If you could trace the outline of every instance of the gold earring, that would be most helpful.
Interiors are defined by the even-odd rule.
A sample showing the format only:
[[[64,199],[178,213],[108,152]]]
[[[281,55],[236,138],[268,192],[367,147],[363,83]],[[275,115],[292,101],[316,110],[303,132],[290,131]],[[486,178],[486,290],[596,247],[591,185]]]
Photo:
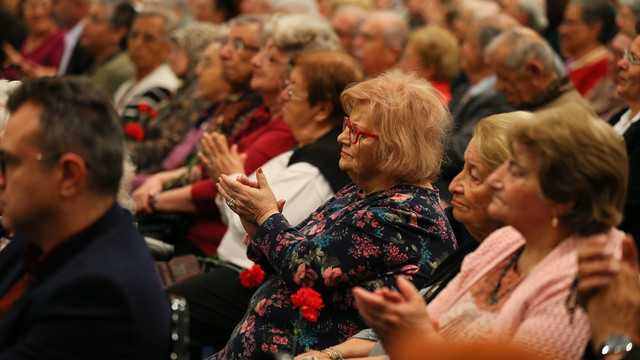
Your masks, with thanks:
[[[554,216],[551,220],[551,226],[554,228],[558,228],[559,224],[559,220],[557,216]]]

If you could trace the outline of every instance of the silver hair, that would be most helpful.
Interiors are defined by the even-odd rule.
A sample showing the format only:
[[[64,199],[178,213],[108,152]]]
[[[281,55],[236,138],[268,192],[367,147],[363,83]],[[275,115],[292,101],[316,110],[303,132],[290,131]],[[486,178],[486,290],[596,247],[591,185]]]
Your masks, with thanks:
[[[537,61],[542,65],[544,75],[559,75],[561,74],[556,66],[556,56],[552,48],[536,33],[532,29],[522,26],[504,31],[499,35],[493,39],[485,49],[485,57],[490,58],[497,48],[506,46],[510,50],[505,59],[504,65],[508,68],[523,71],[523,66],[526,61],[533,59]]]
[[[161,17],[165,19],[166,23],[163,30],[163,38],[166,43],[170,43],[171,39],[171,34],[177,29],[178,23],[176,15],[168,8],[164,6],[154,3],[144,4],[143,8],[138,12],[135,22],[138,18],[149,16],[157,16]]]
[[[496,2],[484,0],[468,0],[459,4],[459,9],[460,13],[461,13],[467,10],[473,10],[473,20],[477,21],[485,17],[497,15],[501,11],[500,7]]]
[[[265,38],[271,38],[277,48],[288,53],[290,58],[301,52],[324,50],[340,50],[340,44],[339,40],[329,21],[321,15],[308,13],[306,14],[291,14],[287,15],[281,14],[274,15],[270,21],[265,24],[263,33]]]
[[[385,43],[388,47],[397,46],[402,49],[405,46],[409,36],[409,28],[406,21],[401,14],[391,11],[377,11],[372,13],[366,18],[366,22],[374,20],[383,20],[385,24],[384,26],[383,33]]]
[[[315,0],[272,0],[268,3],[270,7],[273,12],[285,13],[290,14],[314,13],[318,13],[319,11],[317,3]]]
[[[537,32],[540,33],[545,30],[548,26],[548,19],[546,14],[545,3],[540,1],[528,0],[519,0],[518,5],[520,9],[525,12],[529,15],[529,22],[528,26]]]

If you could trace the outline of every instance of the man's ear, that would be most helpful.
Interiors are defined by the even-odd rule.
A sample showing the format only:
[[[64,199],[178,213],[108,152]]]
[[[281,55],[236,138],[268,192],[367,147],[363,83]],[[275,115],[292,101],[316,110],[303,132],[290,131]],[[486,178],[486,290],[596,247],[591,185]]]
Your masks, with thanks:
[[[525,72],[528,76],[537,77],[541,76],[544,72],[544,68],[542,64],[539,61],[531,59],[526,62],[525,67]]]
[[[59,194],[64,198],[69,198],[77,194],[86,186],[87,178],[87,167],[84,159],[77,154],[71,153],[65,153],[58,159],[58,165],[60,168],[60,173]]]

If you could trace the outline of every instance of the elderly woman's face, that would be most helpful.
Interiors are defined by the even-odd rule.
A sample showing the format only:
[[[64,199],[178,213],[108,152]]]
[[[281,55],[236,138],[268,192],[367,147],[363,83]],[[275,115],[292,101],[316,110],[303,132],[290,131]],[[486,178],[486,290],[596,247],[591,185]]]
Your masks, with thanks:
[[[523,233],[533,230],[537,230],[544,226],[549,226],[553,215],[549,201],[543,199],[538,178],[537,156],[527,147],[516,143],[513,147],[513,152],[501,166],[488,176],[486,182],[494,192],[492,199],[488,207],[489,216],[515,228]]]
[[[376,164],[375,150],[377,139],[365,135],[361,136],[357,142],[353,144],[350,138],[349,131],[346,127],[338,137],[338,141],[342,146],[342,150],[339,162],[339,167],[348,173],[350,177],[359,187],[363,188],[363,184],[368,184],[374,182],[381,177]],[[356,105],[352,110],[350,114],[349,121],[359,129],[359,130],[375,134],[375,129],[372,128],[370,119],[371,117],[367,107],[363,105]]]
[[[478,153],[475,138],[472,138],[464,154],[464,158],[465,162],[463,170],[453,179],[449,187],[449,191],[453,194],[453,198],[451,202],[455,219],[463,223],[470,232],[478,241],[482,241],[484,236],[501,226],[501,223],[492,219],[488,215],[487,208],[492,199],[493,192],[485,181],[490,172],[486,165],[483,163]]]
[[[308,99],[307,82],[300,68],[294,67],[291,72],[288,85],[282,91],[280,95],[283,102],[282,108],[284,121],[290,126],[295,137],[297,131],[312,121],[316,113],[315,108],[310,107]]]
[[[283,86],[285,65],[288,61],[288,57],[286,53],[277,49],[270,38],[261,50],[253,57],[252,62],[254,69],[250,84],[252,90],[256,91],[262,95],[268,93],[273,93],[278,94]]]

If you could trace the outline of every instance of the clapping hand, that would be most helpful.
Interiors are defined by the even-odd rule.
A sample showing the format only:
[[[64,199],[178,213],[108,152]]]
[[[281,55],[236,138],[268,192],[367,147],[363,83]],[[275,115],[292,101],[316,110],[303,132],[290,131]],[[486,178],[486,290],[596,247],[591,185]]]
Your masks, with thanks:
[[[235,213],[239,215],[248,234],[253,237],[257,231],[258,227],[272,215],[281,212],[284,201],[277,201],[268,183],[265,175],[260,168],[256,173],[257,182],[253,182],[244,176],[240,176],[235,180],[226,175],[221,175],[218,179],[217,187],[220,194],[225,200],[227,204]]]
[[[352,290],[359,312],[367,324],[373,328],[387,350],[393,349],[396,344],[411,335],[420,334],[427,338],[437,336],[437,332],[432,324],[426,308],[426,303],[413,284],[401,276],[397,280],[398,293],[387,288],[376,289],[372,292],[357,287]]]
[[[229,148],[227,140],[224,135],[216,133],[212,133],[204,135],[201,141],[203,151],[198,155],[208,174],[212,180],[217,179],[222,174],[244,173],[244,165],[247,155],[238,153],[238,146],[235,144]]]
[[[578,298],[587,311],[591,325],[593,346],[598,348],[607,336],[613,334],[628,334],[636,344],[640,342],[640,282],[637,255],[637,251],[632,237],[628,235],[622,242],[621,252],[612,251],[607,237],[595,235],[583,243],[579,249],[578,256]]]

